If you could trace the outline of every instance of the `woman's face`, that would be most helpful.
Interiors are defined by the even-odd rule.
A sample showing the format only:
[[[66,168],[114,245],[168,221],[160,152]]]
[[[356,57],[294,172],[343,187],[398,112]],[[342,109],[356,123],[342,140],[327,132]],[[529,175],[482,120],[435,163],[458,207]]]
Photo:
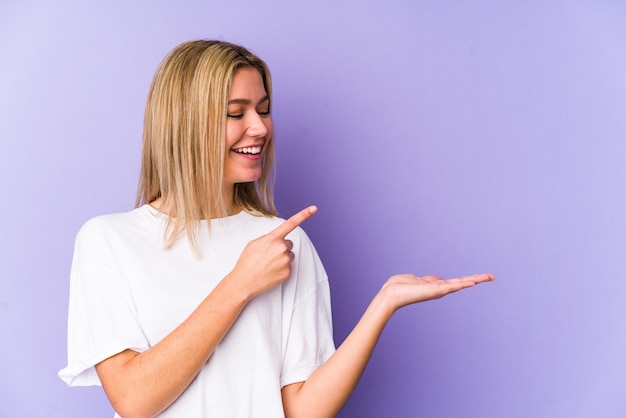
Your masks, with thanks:
[[[224,185],[230,187],[237,183],[251,182],[259,179],[262,173],[262,167],[261,162],[263,153],[273,134],[273,126],[269,109],[269,101],[260,72],[252,67],[244,67],[237,70],[233,77],[229,94],[226,128],[226,152],[224,166]]]

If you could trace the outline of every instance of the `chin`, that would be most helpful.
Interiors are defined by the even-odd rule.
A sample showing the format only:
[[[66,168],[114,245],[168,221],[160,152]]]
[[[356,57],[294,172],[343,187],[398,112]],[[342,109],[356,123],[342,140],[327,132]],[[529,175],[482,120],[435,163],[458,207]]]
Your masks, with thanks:
[[[243,177],[241,178],[237,181],[234,183],[239,184],[251,183],[255,182],[261,178],[261,177],[260,173],[259,175],[249,176]]]

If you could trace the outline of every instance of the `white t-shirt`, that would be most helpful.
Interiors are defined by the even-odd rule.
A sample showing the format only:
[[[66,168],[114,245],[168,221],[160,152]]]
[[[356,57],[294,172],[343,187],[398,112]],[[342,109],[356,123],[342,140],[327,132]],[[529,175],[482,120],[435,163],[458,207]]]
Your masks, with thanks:
[[[167,216],[146,205],[129,212],[93,218],[83,226],[77,236],[71,274],[68,332],[68,366],[59,372],[59,377],[72,386],[100,385],[94,365],[126,349],[142,352],[153,346],[184,321],[225,275],[231,271],[247,243],[274,229],[283,221],[277,218],[256,217],[245,212],[225,218],[203,222],[196,238],[202,258],[195,257],[184,235],[168,250],[164,250],[163,227]],[[159,416],[166,417],[284,417],[280,390],[285,385],[306,380],[334,351],[328,279],[314,247],[302,229],[298,228],[287,237],[294,242],[292,274],[283,284],[251,300],[200,372],[183,394]]]

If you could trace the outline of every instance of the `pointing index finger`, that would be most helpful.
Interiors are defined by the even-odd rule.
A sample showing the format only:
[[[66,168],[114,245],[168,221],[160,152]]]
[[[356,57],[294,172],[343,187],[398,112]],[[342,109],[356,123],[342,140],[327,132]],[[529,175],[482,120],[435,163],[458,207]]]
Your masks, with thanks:
[[[312,216],[317,212],[317,206],[310,206],[305,209],[295,214],[288,219],[268,234],[285,239],[286,235],[287,235],[300,225],[306,220]]]

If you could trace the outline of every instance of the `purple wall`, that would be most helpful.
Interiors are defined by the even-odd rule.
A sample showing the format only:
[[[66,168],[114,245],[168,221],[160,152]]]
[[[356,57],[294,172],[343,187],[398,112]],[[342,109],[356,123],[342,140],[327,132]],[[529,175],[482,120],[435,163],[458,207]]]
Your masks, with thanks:
[[[330,272],[337,343],[344,338],[386,277],[399,271],[449,276],[486,271],[494,272],[499,280],[442,300],[407,308],[391,321],[356,392],[339,417],[626,417],[626,3],[617,0],[559,1],[322,1],[300,2],[263,1],[100,2],[100,7],[76,0],[54,2],[6,0],[0,5],[0,170],[2,252],[0,264],[0,417],[112,417],[112,412],[99,388],[68,389],[55,375],[64,365],[68,276],[74,236],[81,224],[94,215],[132,208],[138,168],[143,105],[151,76],[165,53],[185,39],[215,37],[243,43],[266,59],[273,70],[279,159],[277,189],[279,209],[286,216],[310,203],[318,204],[321,212],[305,225]]]

